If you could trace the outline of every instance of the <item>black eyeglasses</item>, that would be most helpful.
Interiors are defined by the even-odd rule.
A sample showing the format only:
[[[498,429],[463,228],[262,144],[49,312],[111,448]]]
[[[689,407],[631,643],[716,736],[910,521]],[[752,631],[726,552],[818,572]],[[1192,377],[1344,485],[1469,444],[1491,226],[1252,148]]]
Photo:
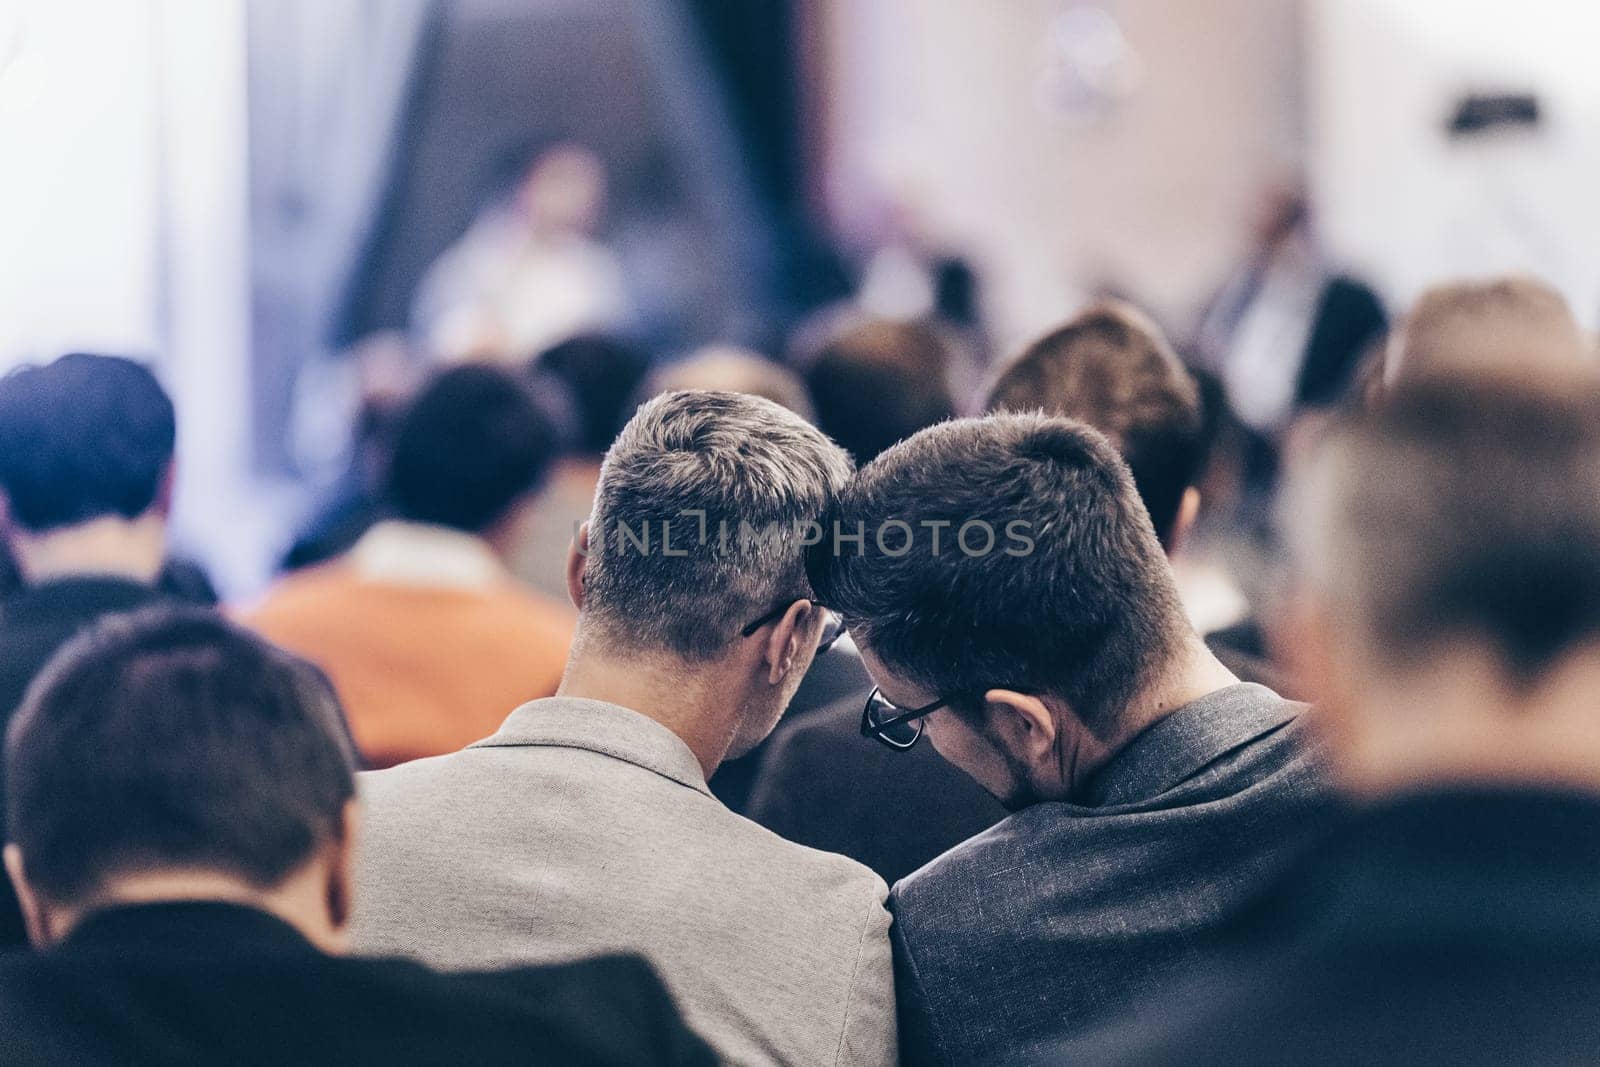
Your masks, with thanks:
[[[823,623],[821,636],[816,651],[816,655],[821,655],[834,645],[843,635],[845,631],[842,619],[834,612],[818,605],[823,614]],[[779,605],[744,627],[741,631],[741,636],[747,638],[755,634],[758,630],[782,617],[795,601],[789,601]]]
[[[906,709],[894,704],[875,686],[869,694],[862,713],[860,733],[898,751],[904,751],[913,747],[923,733],[925,717],[942,708],[952,705],[958,697],[952,696],[944,697],[918,708]],[[999,687],[1022,692],[1036,692],[1032,688],[1013,685]],[[973,694],[973,699],[981,700],[982,690]]]
[[[904,709],[889,700],[875,686],[870,693],[863,709],[860,730],[862,736],[871,738],[897,751],[903,751],[912,748],[923,733],[925,716],[950,704],[953,698],[942,698],[919,708]]]

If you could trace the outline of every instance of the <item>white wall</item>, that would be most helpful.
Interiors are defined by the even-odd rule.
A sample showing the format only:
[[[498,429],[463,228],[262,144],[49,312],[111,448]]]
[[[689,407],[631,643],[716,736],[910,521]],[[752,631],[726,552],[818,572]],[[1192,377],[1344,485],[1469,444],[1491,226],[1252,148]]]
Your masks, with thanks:
[[[248,448],[249,320],[243,0],[0,0],[0,367],[81,348],[148,358],[174,399],[179,421],[176,536],[181,548],[204,558],[225,590],[247,588],[261,579],[265,549],[276,535],[277,509],[251,477]]]
[[[1600,4],[1580,0],[1404,0],[1316,0],[1309,19],[1311,149],[1324,229],[1334,244],[1367,267],[1394,303],[1404,307],[1431,280],[1525,269],[1544,275],[1565,291],[1580,319],[1592,324],[1600,307],[1600,68],[1595,49],[1600,37]],[[1545,108],[1541,131],[1450,142],[1443,125],[1462,91],[1535,91]]]
[[[157,299],[158,177],[155,148],[157,83],[148,3],[96,3],[89,0],[0,0],[0,309],[0,368],[72,347],[153,353],[158,345]]]
[[[1048,32],[1071,3],[1057,0],[827,0],[819,16],[821,133],[835,213],[846,233],[870,225],[870,188],[886,173],[911,188],[929,231],[974,253],[986,270],[1006,340],[1013,343],[1070,310],[1081,289],[1109,280],[1138,293],[1158,312],[1180,323],[1194,311],[1241,246],[1255,196],[1265,182],[1297,164],[1300,145],[1296,0],[1123,0],[1105,5],[1121,24],[1143,71],[1142,81],[1124,105],[1097,123],[1078,125],[1045,103],[1041,88],[1049,63]]]

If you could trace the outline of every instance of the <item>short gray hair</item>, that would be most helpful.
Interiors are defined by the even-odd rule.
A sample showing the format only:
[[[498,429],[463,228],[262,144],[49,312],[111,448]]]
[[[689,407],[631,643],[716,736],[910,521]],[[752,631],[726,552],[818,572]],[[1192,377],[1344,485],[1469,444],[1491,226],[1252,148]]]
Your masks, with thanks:
[[[601,627],[607,638],[629,647],[663,649],[697,662],[718,657],[741,627],[785,600],[811,596],[804,565],[806,532],[833,504],[852,472],[847,454],[799,416],[766,399],[729,392],[679,391],[662,394],[642,405],[611,446],[602,467],[591,518],[589,555],[585,567],[585,615]]]

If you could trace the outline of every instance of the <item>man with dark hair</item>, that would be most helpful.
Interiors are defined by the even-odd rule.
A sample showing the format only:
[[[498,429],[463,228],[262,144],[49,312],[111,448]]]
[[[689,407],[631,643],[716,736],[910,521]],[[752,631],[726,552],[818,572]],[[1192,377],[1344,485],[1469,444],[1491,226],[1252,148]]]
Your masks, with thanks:
[[[374,525],[343,558],[285,578],[246,619],[261,633],[326,669],[342,696],[359,750],[368,765],[378,767],[455,750],[494,731],[511,705],[556,691],[573,630],[570,608],[518,586],[503,562],[555,452],[554,436],[525,385],[511,373],[484,366],[465,366],[444,372],[415,400],[401,424],[385,488],[395,518]]]
[[[647,351],[623,339],[601,334],[582,334],[559,343],[537,357],[532,366],[535,375],[547,375],[566,389],[577,418],[576,453],[601,458],[634,411],[639,392],[651,367],[651,357]]]
[[[887,1066],[895,1062],[893,986],[884,883],[851,860],[796,846],[727,810],[706,784],[723,759],[748,751],[775,727],[818,650],[838,635],[837,620],[814,604],[803,559],[806,534],[849,477],[845,453],[800,417],[762,398],[723,392],[673,392],[644,403],[608,451],[591,520],[569,558],[569,588],[580,613],[570,661],[558,695],[516,708],[495,735],[455,754],[367,775],[362,788],[370,816],[361,858],[356,943],[368,951],[406,954],[445,968],[506,961],[540,962],[605,951],[640,952],[657,967],[690,1022],[729,1062]]]
[[[925,727],[938,751],[1006,805],[1014,814],[897,884],[891,896],[903,1052],[909,1063],[984,1063],[1026,1042],[1081,1031],[1201,958],[1206,940],[1243,900],[1316,811],[1319,792],[1295,723],[1300,709],[1260,686],[1239,684],[1189,627],[1157,536],[1125,465],[1105,437],[1080,423],[1030,413],[952,422],[921,432],[862,469],[842,496],[808,558],[816,596],[842,614],[877,685],[862,714],[861,731],[898,750],[913,747]]]
[[[1195,485],[1208,450],[1198,387],[1156,325],[1129,304],[1106,302],[1094,305],[1030,345],[1004,369],[989,390],[985,406],[990,411],[1032,412],[1076,418],[1104,433],[1130,466],[1136,489],[1168,554],[1177,551],[1198,512],[1201,497]],[[758,774],[749,809],[752,818],[796,842],[848,855],[872,867],[891,884],[1004,817],[1004,809],[965,775],[923,747],[902,755],[860,741],[859,725],[862,695],[781,727]],[[1246,681],[1269,681],[1271,669],[1229,649],[1214,648],[1224,665]],[[898,813],[913,808],[923,815],[908,827]],[[1185,608],[1204,607],[1197,598]]]
[[[814,354],[801,360],[820,428],[863,464],[888,447],[923,428],[955,415],[955,404],[948,381],[952,352],[935,328],[926,324],[870,319],[846,324]]]
[[[1570,367],[1547,378],[1459,375],[1402,385],[1374,411],[1346,415],[1292,474],[1284,515],[1293,564],[1285,640],[1313,689],[1335,783],[1351,802],[1347,818],[1261,901],[1239,953],[1073,1054],[1053,1049],[1048,1062],[1153,1064],[1318,1063],[1578,1063],[1592,1061],[1600,1044],[1600,741],[1595,702],[1600,666],[1600,380]]]
[[[1170,552],[1194,518],[1199,502],[1195,485],[1206,457],[1199,389],[1155,324],[1131,305],[1109,301],[1092,307],[1032,344],[1002,372],[987,393],[985,411],[1038,411],[1082,421],[1104,434],[1125,460],[1163,546]]]
[[[0,1055],[7,1063],[523,1063],[533,1049],[561,1063],[711,1063],[709,1051],[682,1028],[658,979],[638,960],[617,957],[559,967],[445,977],[408,962],[341,959],[351,904],[350,868],[359,812],[335,697],[315,671],[206,611],[151,612],[103,623],[68,646],[37,681],[8,735],[6,868],[20,895],[37,955],[13,954],[0,961],[0,1000],[6,1004]]]
[[[150,371],[128,359],[73,353],[44,366],[25,366],[0,379],[0,481],[7,548],[24,584],[0,600],[0,726],[9,719],[32,680],[58,647],[98,618],[168,600],[158,583],[166,548],[175,437],[174,407]],[[21,944],[25,938],[20,913],[8,885],[0,885],[0,946]]]

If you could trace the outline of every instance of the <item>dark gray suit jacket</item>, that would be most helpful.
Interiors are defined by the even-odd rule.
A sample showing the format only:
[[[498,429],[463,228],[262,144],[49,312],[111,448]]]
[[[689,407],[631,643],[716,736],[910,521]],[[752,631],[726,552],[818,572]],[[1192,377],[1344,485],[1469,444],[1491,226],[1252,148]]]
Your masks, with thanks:
[[[1265,892],[1225,962],[1197,973],[1179,990],[1077,1045],[1039,1050],[1033,1061],[1130,1067],[1229,1067],[1246,1064],[1496,1067],[1504,1064],[1591,1065],[1600,1060],[1600,815],[1600,797],[1584,790],[1464,784],[1436,786],[1355,808],[1331,836],[1315,841],[1290,876]]]
[[[1295,720],[1303,709],[1260,686],[1241,683],[1179,708],[1138,736],[1088,783],[1083,803],[1043,803],[1018,812],[898,883],[890,896],[903,1062],[969,1065],[1015,1060],[1016,1052],[1082,1032],[1170,982],[1185,968],[1209,957],[1211,940],[1265,880],[1277,873],[1296,843],[1323,823],[1328,806],[1320,776]]]

